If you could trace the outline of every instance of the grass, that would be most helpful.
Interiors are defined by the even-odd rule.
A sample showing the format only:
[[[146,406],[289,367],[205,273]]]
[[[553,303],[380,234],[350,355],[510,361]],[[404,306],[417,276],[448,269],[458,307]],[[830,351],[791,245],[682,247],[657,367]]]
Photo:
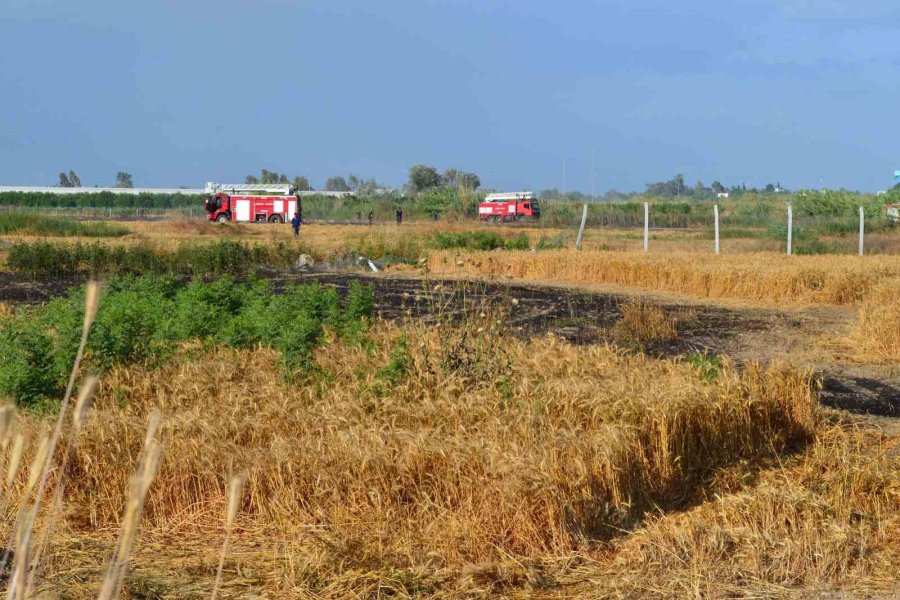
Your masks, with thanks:
[[[195,340],[241,348],[263,345],[278,349],[279,361],[288,377],[308,369],[311,354],[327,328],[339,335],[358,338],[372,314],[372,290],[359,284],[352,284],[343,303],[335,290],[314,284],[290,286],[275,295],[266,281],[239,283],[227,277],[211,283],[196,280],[186,285],[170,278],[112,279],[88,341],[90,352],[85,361],[88,370],[102,372],[116,365],[137,363],[156,365],[172,358],[181,344]],[[78,344],[83,315],[83,293],[75,290],[66,297],[54,300],[44,307],[21,311],[0,321],[0,351],[6,358],[0,365],[0,393],[14,399],[20,406],[34,408],[52,407],[53,399],[61,396]]]
[[[12,212],[0,213],[0,234],[13,234],[33,236],[62,237],[120,237],[128,234],[130,230],[124,226],[103,222],[85,222],[68,219],[55,218],[32,214]]]
[[[288,269],[305,249],[302,245],[281,242],[274,245],[250,244],[227,239],[221,239],[210,243],[184,242],[170,248],[161,248],[145,243],[122,246],[112,246],[95,243],[60,244],[46,241],[14,243],[8,252],[6,263],[7,269],[35,277],[52,277],[69,276],[79,273],[91,273],[97,275],[154,274],[193,275],[229,275],[245,277],[256,269]]]
[[[615,338],[626,344],[640,344],[655,343],[672,341],[678,337],[675,319],[659,306],[638,302],[627,302],[621,306],[622,315],[613,328],[613,334]]]
[[[900,303],[900,289],[894,282],[887,282],[874,288],[862,303],[859,309],[859,317],[851,337],[851,342],[857,358],[865,358],[882,362],[896,363],[900,362]]]
[[[525,233],[521,232],[517,235],[512,237],[505,237],[495,232],[487,231],[463,231],[461,232],[438,232],[434,237],[432,244],[435,248],[442,249],[458,248],[487,251],[496,249],[519,250],[529,250],[529,240]]]
[[[238,348],[220,343],[181,342],[174,360],[157,365],[114,362],[104,374],[91,410],[75,409],[78,425],[63,430],[72,454],[47,480],[66,502],[37,512],[36,532],[48,531],[46,549],[31,556],[16,546],[17,568],[50,596],[87,597],[113,597],[123,588],[133,595],[316,597],[379,596],[710,596],[810,594],[822,590],[891,592],[899,558],[893,541],[900,530],[900,437],[859,429],[821,413],[810,374],[782,366],[735,368],[727,361],[653,359],[607,347],[576,347],[551,337],[521,341],[503,336],[501,311],[482,306],[461,323],[393,325],[379,322],[361,339],[326,330],[311,360],[311,377],[287,382],[281,376],[278,351],[264,344]],[[13,419],[8,409],[0,413],[0,464],[10,465],[12,486],[3,489],[14,505],[28,506],[36,483],[58,459],[45,440],[45,416],[25,412]],[[363,297],[345,304],[347,313],[364,313],[371,302]],[[631,320],[645,325],[660,320],[637,307]],[[13,438],[27,439],[20,461]],[[101,304],[96,327],[103,329],[105,305]],[[199,286],[183,305],[196,305]],[[65,521],[55,529],[47,514]],[[88,335],[87,363],[95,343]],[[71,473],[63,485],[55,473]]]
[[[67,497],[76,516],[90,505],[91,529],[115,526],[121,516],[121,495],[132,467],[121,456],[138,456],[145,434],[143,424],[155,409],[165,411],[166,456],[147,498],[143,519],[150,528],[199,527],[208,519],[206,506],[225,506],[228,492],[222,473],[245,471],[248,494],[242,505],[243,518],[295,541],[294,555],[307,557],[288,585],[305,586],[318,579],[322,588],[350,593],[371,578],[386,582],[402,572],[415,584],[438,589],[463,585],[464,572],[474,566],[547,558],[586,551],[638,525],[648,512],[674,509],[688,505],[717,469],[742,460],[758,460],[801,448],[813,437],[815,401],[806,376],[783,369],[728,371],[714,382],[702,382],[690,366],[623,355],[606,348],[578,349],[547,338],[524,344],[508,340],[515,355],[511,397],[490,380],[475,380],[446,363],[428,360],[450,342],[445,332],[381,327],[372,332],[374,351],[333,338],[316,353],[318,368],[329,373],[325,383],[284,387],[279,381],[273,351],[216,349],[199,360],[172,364],[153,371],[142,367],[116,367],[104,378],[94,411],[87,419],[72,468],[80,475],[68,485]],[[388,393],[367,392],[386,369],[398,372]],[[402,336],[409,336],[408,367],[394,369]],[[121,387],[129,390],[128,404],[122,408],[112,392]],[[216,397],[215,417],[197,397]],[[442,584],[434,576],[439,570],[454,574]],[[302,528],[314,528],[316,535],[295,537]],[[256,365],[235,374],[234,364]],[[25,417],[30,435],[38,424]],[[103,441],[115,438],[117,450]]]
[[[499,255],[488,253],[472,253],[462,257],[448,252],[437,252],[430,255],[428,265],[431,272],[439,275],[448,274],[478,275],[526,280],[555,281],[576,284],[615,284],[647,289],[680,292],[703,298],[726,298],[784,304],[811,304],[853,305],[861,301],[878,285],[900,285],[900,259],[892,257],[792,257],[762,254],[720,256],[701,261],[692,253],[656,254],[644,255],[624,252],[570,251],[548,251],[539,253],[515,253]]]

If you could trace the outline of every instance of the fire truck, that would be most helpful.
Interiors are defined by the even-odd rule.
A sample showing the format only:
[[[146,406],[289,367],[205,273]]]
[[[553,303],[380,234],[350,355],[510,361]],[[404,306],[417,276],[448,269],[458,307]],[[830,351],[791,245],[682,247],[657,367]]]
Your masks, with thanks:
[[[484,201],[479,204],[479,220],[490,222],[536,220],[540,218],[540,206],[533,192],[512,192],[510,193],[495,193],[487,194]]]
[[[209,220],[221,222],[233,221],[282,223],[290,221],[295,212],[303,214],[299,195],[292,195],[294,191],[289,184],[220,184],[211,182],[206,184],[204,204]]]

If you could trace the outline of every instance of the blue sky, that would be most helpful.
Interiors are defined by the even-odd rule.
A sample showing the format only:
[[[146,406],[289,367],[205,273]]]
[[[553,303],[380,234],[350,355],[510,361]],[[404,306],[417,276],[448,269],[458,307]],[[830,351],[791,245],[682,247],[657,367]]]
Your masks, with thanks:
[[[900,104],[900,4],[894,0],[747,0],[730,2],[691,0],[516,1],[442,2],[160,0],[140,3],[102,0],[0,0],[0,184],[41,185],[55,183],[58,171],[74,169],[86,185],[111,185],[118,170],[132,172],[136,186],[201,186],[204,181],[236,181],[263,168],[307,176],[315,187],[332,175],[350,173],[399,186],[414,162],[476,171],[485,186],[502,189],[563,187],[563,162],[566,188],[590,191],[592,151],[596,189],[642,190],[644,184],[683,172],[688,182],[760,185],[777,181],[791,188],[843,187],[871,191],[888,187],[900,160],[896,113]]]

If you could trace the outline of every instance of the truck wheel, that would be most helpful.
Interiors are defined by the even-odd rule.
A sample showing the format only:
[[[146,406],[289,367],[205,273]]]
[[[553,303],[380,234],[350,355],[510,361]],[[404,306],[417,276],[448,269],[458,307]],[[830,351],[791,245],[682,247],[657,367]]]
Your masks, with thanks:
[[[278,215],[274,215],[270,217],[269,222],[272,223],[282,223],[282,218]]]
[[[515,218],[518,222],[522,222],[525,220],[525,216],[523,215],[519,215]]]
[[[217,221],[220,223],[224,223],[229,221],[230,219],[228,215],[226,214],[221,214],[217,217]]]

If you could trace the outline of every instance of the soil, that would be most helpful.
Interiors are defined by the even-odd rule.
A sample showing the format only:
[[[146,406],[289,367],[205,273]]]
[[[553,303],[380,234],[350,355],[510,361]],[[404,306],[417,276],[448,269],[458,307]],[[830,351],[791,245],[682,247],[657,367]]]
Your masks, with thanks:
[[[759,308],[717,306],[693,302],[675,302],[650,295],[572,290],[558,287],[449,280],[429,280],[360,274],[314,273],[270,278],[277,290],[292,282],[318,282],[345,290],[353,281],[361,281],[374,287],[377,314],[386,319],[420,319],[433,322],[460,319],[473,312],[504,309],[503,317],[512,334],[523,337],[553,334],[576,344],[614,343],[658,357],[682,357],[699,354],[726,356],[736,363],[783,361],[811,369],[822,385],[820,397],[823,404],[861,414],[900,417],[900,369],[898,365],[859,364],[837,359],[833,341],[845,336],[853,321],[852,308],[818,307],[779,311]],[[636,301],[655,304],[676,322],[677,337],[669,341],[647,342],[623,339],[613,328],[622,316],[621,304]],[[13,304],[42,302],[59,295],[80,282],[74,278],[37,281],[8,273],[0,273],[0,301]]]

